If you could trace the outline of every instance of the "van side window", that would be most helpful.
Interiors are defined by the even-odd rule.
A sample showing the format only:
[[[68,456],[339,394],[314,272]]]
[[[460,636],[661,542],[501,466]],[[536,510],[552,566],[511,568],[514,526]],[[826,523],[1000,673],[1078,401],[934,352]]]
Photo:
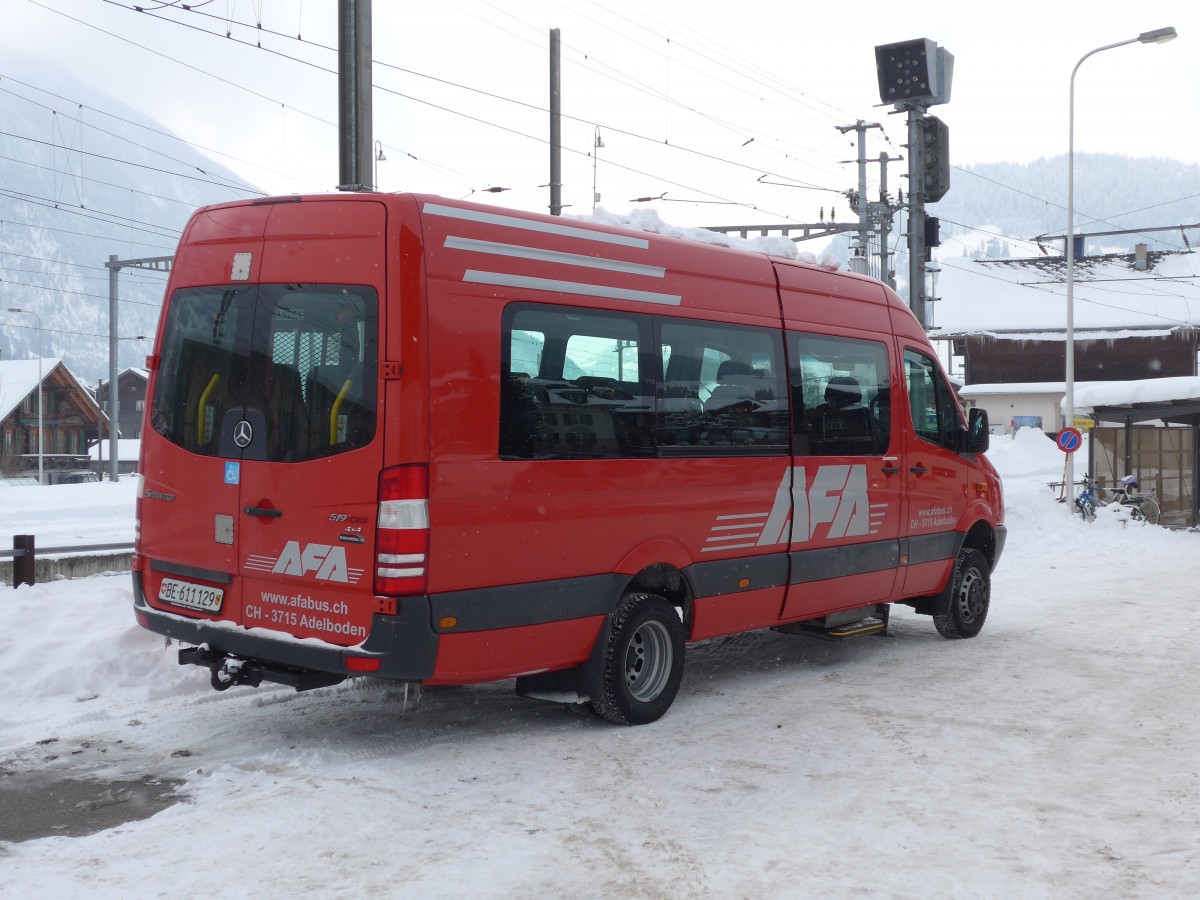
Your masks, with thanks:
[[[794,456],[837,455],[883,455],[891,443],[891,396],[887,348],[880,342],[794,332],[788,332]]]
[[[918,437],[951,449],[957,449],[959,442],[959,434],[964,428],[960,409],[954,394],[933,358],[914,350],[906,349],[904,355],[905,374],[913,427]]]
[[[653,382],[650,358],[651,333],[649,317],[553,307],[514,305],[505,310],[500,402],[499,451],[502,458],[603,458],[653,456]]]
[[[656,390],[657,440],[659,455],[763,455],[788,453],[788,409],[780,334],[769,329],[657,318],[663,373]]]

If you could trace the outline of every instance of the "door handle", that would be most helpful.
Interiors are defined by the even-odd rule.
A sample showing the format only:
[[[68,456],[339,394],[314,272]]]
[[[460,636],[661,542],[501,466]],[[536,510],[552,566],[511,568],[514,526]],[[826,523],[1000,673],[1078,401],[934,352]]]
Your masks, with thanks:
[[[909,468],[911,473],[918,475],[924,475],[928,470],[923,466],[918,464]]]
[[[283,511],[278,509],[258,507],[259,506],[245,506],[244,513],[251,516],[273,518],[282,517]]]
[[[890,465],[886,465],[882,468],[882,472],[887,475],[892,475],[897,473],[901,470],[898,466]]]

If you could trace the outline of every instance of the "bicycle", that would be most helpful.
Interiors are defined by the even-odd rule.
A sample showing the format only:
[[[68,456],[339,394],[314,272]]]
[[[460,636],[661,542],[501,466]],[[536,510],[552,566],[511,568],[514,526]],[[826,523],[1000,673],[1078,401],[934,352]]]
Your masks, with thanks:
[[[1085,521],[1095,521],[1097,509],[1110,508],[1121,517],[1134,521],[1157,525],[1161,517],[1161,508],[1152,494],[1138,492],[1140,486],[1136,476],[1130,475],[1124,477],[1119,481],[1120,486],[1112,489],[1113,501],[1107,502],[1100,498],[1099,493],[1107,489],[1096,486],[1094,480],[1086,472],[1079,483],[1082,487],[1079,496],[1075,500],[1075,507]]]
[[[1096,517],[1096,510],[1106,504],[1098,495],[1094,481],[1088,474],[1084,473],[1080,482],[1075,482],[1083,487],[1074,502],[1075,507],[1085,521],[1094,521]]]
[[[1122,507],[1127,508],[1131,519],[1135,521],[1144,521],[1150,524],[1159,524],[1161,516],[1161,509],[1155,497],[1149,493],[1139,493],[1140,486],[1137,477],[1133,475],[1128,475],[1119,480],[1120,487],[1113,488],[1114,500]]]

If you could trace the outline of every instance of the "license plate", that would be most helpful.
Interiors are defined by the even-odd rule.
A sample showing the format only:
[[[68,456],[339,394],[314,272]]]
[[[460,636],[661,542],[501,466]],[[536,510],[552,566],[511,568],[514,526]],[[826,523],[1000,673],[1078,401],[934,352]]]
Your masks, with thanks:
[[[213,613],[219,612],[223,599],[223,590],[221,589],[168,578],[164,578],[160,586],[158,597],[159,601],[182,607]]]

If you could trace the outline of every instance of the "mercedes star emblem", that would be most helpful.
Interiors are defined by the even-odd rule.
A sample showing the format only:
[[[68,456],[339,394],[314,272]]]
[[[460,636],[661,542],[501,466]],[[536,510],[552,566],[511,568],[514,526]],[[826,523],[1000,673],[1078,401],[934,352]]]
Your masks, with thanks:
[[[234,442],[240,448],[245,448],[253,441],[253,430],[249,422],[245,420],[241,420],[236,425],[234,431]]]

